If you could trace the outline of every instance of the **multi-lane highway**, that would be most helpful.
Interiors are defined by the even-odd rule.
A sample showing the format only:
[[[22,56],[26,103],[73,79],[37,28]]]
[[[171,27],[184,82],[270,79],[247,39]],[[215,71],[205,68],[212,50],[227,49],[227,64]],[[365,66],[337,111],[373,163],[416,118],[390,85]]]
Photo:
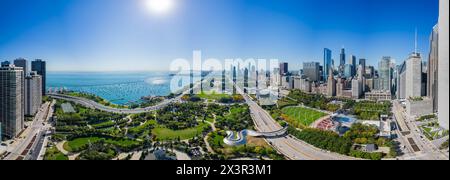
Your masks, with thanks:
[[[32,123],[23,133],[23,139],[18,139],[15,143],[10,146],[12,146],[10,150],[7,154],[9,154],[3,159],[8,160],[17,160],[32,159],[36,159],[33,155],[36,150],[40,150],[37,145],[41,143],[43,136],[47,130],[50,126],[46,123],[51,116],[52,116],[53,112],[52,105],[53,107],[54,102],[47,102],[42,105],[40,109],[35,116]]]
[[[154,106],[144,108],[128,109],[115,108],[106,106],[98,103],[94,101],[84,98],[52,93],[47,95],[52,98],[64,100],[76,103],[89,108],[96,109],[107,112],[125,114],[137,114],[151,111],[160,109],[166,106],[171,103],[180,101],[182,96],[179,96],[175,98],[166,100]]]
[[[187,94],[192,90],[188,89],[178,96],[174,98],[170,99],[167,99],[153,106],[143,108],[127,109],[119,108],[115,108],[103,105],[96,102],[95,101],[80,97],[69,96],[67,95],[55,93],[48,93],[47,95],[52,98],[59,99],[76,103],[86,107],[103,111],[107,112],[123,114],[138,114],[142,113],[161,109],[172,103],[176,102],[180,102],[182,97]],[[198,81],[194,86],[193,89],[197,88],[200,84]]]
[[[393,101],[393,110],[395,119],[401,130],[397,130],[398,134],[398,140],[408,149],[405,149],[404,155],[400,157],[400,159],[411,160],[415,159],[432,160],[443,160],[448,159],[448,154],[447,156],[441,152],[430,142],[420,133],[419,128],[415,123],[414,119],[408,116],[402,106],[398,101]]]
[[[355,158],[345,156],[335,153],[325,151],[312,146],[302,141],[290,136],[275,138],[266,138],[269,144],[273,146],[277,150],[288,158],[294,160],[355,160]],[[256,127],[259,132],[274,132],[279,130],[283,128],[262,108],[247,95],[238,87],[237,90],[245,99],[250,108],[252,117],[255,123]]]

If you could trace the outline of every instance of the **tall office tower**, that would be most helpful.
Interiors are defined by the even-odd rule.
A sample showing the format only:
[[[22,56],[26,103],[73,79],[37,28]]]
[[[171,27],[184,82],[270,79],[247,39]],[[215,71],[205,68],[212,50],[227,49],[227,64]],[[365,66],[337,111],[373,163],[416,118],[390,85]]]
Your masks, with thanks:
[[[336,80],[335,80],[333,75],[332,68],[329,69],[330,73],[329,71],[329,76],[327,82],[327,95],[331,97],[336,96]]]
[[[406,62],[404,62],[398,67],[397,72],[397,84],[396,93],[397,99],[406,99]]]
[[[355,79],[354,78],[351,82],[352,86],[352,97],[355,99],[359,99],[361,96],[361,87],[362,85],[359,80]]]
[[[338,67],[340,68],[338,68],[339,70],[339,74],[342,75],[343,75],[344,71],[344,69],[346,62],[345,63],[346,59],[345,48],[343,48],[341,49],[340,58],[340,63]]]
[[[221,79],[222,85],[222,93],[225,93],[226,89],[226,72],[224,69],[222,72],[222,81]]]
[[[191,69],[190,72],[190,95],[193,95],[194,93],[194,76],[193,69]],[[44,83],[43,84],[44,86]]]
[[[337,97],[341,97],[343,96],[344,86],[344,82],[342,81],[345,81],[341,78],[338,78],[336,82],[336,95]]]
[[[244,93],[248,93],[249,83],[248,81],[249,77],[249,72],[248,68],[245,68],[244,73]]]
[[[438,117],[440,126],[444,128],[449,129],[449,84],[449,0],[440,0],[439,19],[439,35],[438,52],[439,56],[438,61],[438,76],[439,80],[438,87]]]
[[[405,90],[406,88],[405,96],[407,99],[413,97],[421,97],[422,95],[422,66],[422,60],[420,54],[415,52],[410,55],[410,56],[406,61],[406,79]]]
[[[365,71],[362,65],[359,65],[358,70],[357,76],[361,87],[360,91],[361,95],[365,92],[366,92],[365,83],[366,85],[366,80],[364,74]]]
[[[427,74],[427,97],[429,97],[433,102],[433,112],[437,112],[438,106],[438,56],[439,58],[438,49],[438,27],[437,25],[433,27],[433,30],[430,36],[430,50],[428,59]]]
[[[344,71],[344,77],[349,78],[347,79],[351,79],[352,78],[352,74],[353,66],[352,64],[345,64]]]
[[[317,82],[320,81],[320,64],[317,62],[307,62],[303,64],[303,70],[304,74],[309,80],[313,82]]]
[[[357,69],[358,65],[356,61],[356,56],[352,55],[351,57],[350,55],[350,60],[349,64],[353,65],[352,66],[352,69],[351,74],[352,72],[352,77],[354,77],[357,73]]]
[[[391,69],[390,64],[391,66],[391,57],[386,56],[382,58],[382,59],[379,63],[379,84],[378,86],[379,90],[388,91],[390,92],[391,90],[392,82]]]
[[[272,73],[271,86],[281,86],[281,79],[280,70],[279,68],[275,68]]]
[[[362,70],[364,78],[366,75],[366,59],[361,58],[360,60],[359,58],[359,65],[362,66],[363,69]]]
[[[237,71],[235,66],[234,65],[232,70],[233,80],[233,86],[232,84],[233,88],[233,94],[236,94],[237,78]]]
[[[25,77],[26,76],[28,75],[28,71],[27,60],[23,58],[19,58],[14,60],[14,65],[17,67],[22,67],[24,72]]]
[[[329,49],[325,48],[324,51],[324,58],[323,71],[322,69],[323,73],[323,80],[326,81],[328,77],[329,69],[332,68],[332,51]]]
[[[42,95],[45,95],[46,83],[46,62],[40,59],[36,59],[38,60],[32,61],[31,68],[32,71],[36,71],[38,75],[41,75],[42,79]]]
[[[374,66],[368,66],[368,68],[366,70],[366,74],[368,77],[369,78],[374,78],[375,74],[375,70]]]
[[[1,67],[9,66],[10,64],[10,62],[8,61],[2,61],[1,63]]]
[[[287,62],[284,62],[280,63],[280,75],[287,75],[289,71],[288,68],[288,63]]]
[[[29,76],[25,76],[25,97],[24,95],[25,101],[25,115],[33,116],[39,109],[41,105],[42,101],[42,92],[41,94],[42,86],[42,80],[40,75],[33,71],[31,71]]]
[[[22,68],[11,65],[11,66],[0,67],[0,118],[2,136],[10,139],[16,137],[21,131],[24,127],[24,85],[22,84],[24,81],[24,73]]]

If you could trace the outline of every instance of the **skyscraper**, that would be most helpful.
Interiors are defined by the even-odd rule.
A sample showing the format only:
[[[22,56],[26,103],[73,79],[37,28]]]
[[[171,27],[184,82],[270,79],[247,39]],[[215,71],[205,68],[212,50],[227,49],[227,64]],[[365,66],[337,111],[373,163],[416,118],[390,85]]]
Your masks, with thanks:
[[[361,96],[364,92],[365,94],[366,89],[366,87],[365,89],[366,79],[364,75],[366,73],[364,73],[365,71],[363,67],[361,66],[363,65],[359,65],[358,70],[357,77],[359,78],[357,78],[361,87],[360,92]]]
[[[396,93],[397,99],[406,99],[406,62],[403,62],[402,64],[398,66],[397,71],[397,82]]]
[[[2,136],[10,139],[16,137],[21,131],[24,127],[24,85],[22,84],[24,81],[24,73],[22,67],[17,67],[11,66],[0,67],[0,119]]]
[[[438,63],[438,76],[439,80],[438,87],[438,110],[439,114],[438,117],[440,126],[446,128],[448,131],[449,127],[449,83],[449,0],[440,0],[439,19],[439,40],[438,47],[439,45],[438,52],[439,56]]]
[[[324,56],[323,73],[323,77],[324,81],[326,81],[328,77],[329,70],[332,66],[332,51],[330,49],[326,48],[324,50]]]
[[[406,98],[417,97],[421,97],[422,95],[422,66],[422,61],[421,56],[420,54],[415,52],[410,55],[410,56],[406,61],[406,82],[405,86],[406,91],[405,94]]]
[[[36,71],[38,75],[41,75],[42,79],[42,95],[45,95],[46,83],[46,62],[40,59],[36,59],[38,60],[32,61],[31,68],[32,71]]]
[[[329,72],[329,76],[327,82],[327,95],[331,97],[336,96],[336,81],[333,76],[332,70],[331,68],[328,70],[332,72]]]
[[[430,36],[430,50],[428,59],[427,74],[427,97],[429,97],[433,102],[433,111],[437,113],[438,105],[438,56],[439,58],[438,49],[438,25],[434,26],[432,32]]]
[[[379,63],[379,87],[378,85],[379,90],[387,91],[391,91],[392,82],[391,69],[391,57],[387,56],[386,56],[382,58],[382,59]]]
[[[280,64],[280,75],[284,75],[288,74],[289,70],[288,72],[288,63],[287,62],[283,62],[281,63]]]
[[[359,64],[362,68],[363,75],[365,78],[366,74],[366,59],[362,58],[360,59],[359,60]]]
[[[233,94],[236,94],[237,77],[237,73],[236,66],[233,66],[232,70],[233,86],[232,84],[233,88]]]
[[[17,67],[22,67],[24,72],[25,77],[28,73],[28,69],[27,60],[23,58],[19,58],[15,60],[14,61],[14,65]]]
[[[339,67],[338,65],[339,74],[341,77],[344,73],[344,70],[346,62],[345,63],[346,59],[345,48],[342,48],[341,51],[340,56]]]
[[[33,71],[31,71],[29,76],[25,76],[25,97],[24,95],[25,101],[25,115],[33,116],[39,109],[42,102],[42,92],[41,94],[42,86],[42,80],[40,75]]]
[[[356,64],[356,56],[352,55],[351,57],[350,55],[350,59],[349,64],[353,65],[352,66],[351,72],[351,76],[353,77],[357,74],[356,70],[358,66],[358,64]]]
[[[309,80],[313,82],[316,82],[320,81],[320,64],[317,62],[307,62],[303,64],[303,70],[304,74]]]
[[[351,64],[345,64],[344,71],[344,76],[349,79],[350,79],[354,76],[352,76],[353,65]]]
[[[10,65],[10,62],[8,61],[2,61],[1,63],[1,67],[8,66]]]
[[[244,92],[247,93],[248,93],[249,84],[248,80],[249,82],[249,72],[248,68],[245,68],[244,73]]]
[[[221,81],[222,85],[222,93],[225,93],[226,89],[226,72],[224,69],[222,72],[222,77]]]
[[[340,66],[344,66],[345,64],[346,59],[345,48],[343,48],[341,49],[340,58]]]

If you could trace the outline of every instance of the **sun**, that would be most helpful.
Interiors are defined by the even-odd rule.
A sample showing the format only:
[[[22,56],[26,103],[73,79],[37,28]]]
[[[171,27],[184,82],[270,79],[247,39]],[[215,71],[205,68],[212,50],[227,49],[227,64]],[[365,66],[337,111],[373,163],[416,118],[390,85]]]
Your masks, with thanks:
[[[162,13],[166,13],[170,11],[174,6],[174,0],[145,0],[146,5],[149,10],[150,11],[154,13],[158,13],[158,14]]]

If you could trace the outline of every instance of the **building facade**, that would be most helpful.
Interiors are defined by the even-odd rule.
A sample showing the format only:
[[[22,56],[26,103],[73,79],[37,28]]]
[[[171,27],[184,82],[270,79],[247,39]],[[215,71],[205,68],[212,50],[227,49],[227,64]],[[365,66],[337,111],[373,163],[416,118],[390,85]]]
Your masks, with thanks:
[[[323,73],[323,80],[326,81],[328,77],[329,69],[332,68],[332,51],[330,49],[326,48],[324,50],[324,58],[323,71],[322,69]]]
[[[379,63],[379,84],[377,88],[378,88],[377,90],[391,91],[392,82],[391,63],[391,57],[385,56],[387,57],[383,57],[381,61]]]
[[[30,71],[30,75],[25,77],[25,115],[31,116],[37,113],[42,103],[42,92],[41,94],[42,86],[42,81],[41,76],[36,73],[36,72],[32,71],[31,73]]]
[[[412,53],[406,62],[406,73],[405,94],[405,98],[416,97],[421,97],[422,95],[422,59],[419,53]]]
[[[449,0],[440,0],[439,19],[439,35],[438,39],[439,43],[438,52],[439,56],[438,61],[438,76],[439,80],[438,87],[438,117],[440,126],[445,127],[448,131],[449,127],[449,91],[450,93],[449,84]]]
[[[316,82],[320,81],[320,64],[317,62],[308,62],[303,64],[303,71],[305,76],[310,79],[310,81]]]
[[[6,66],[0,68],[0,122],[2,125],[1,136],[10,139],[16,137],[21,131],[24,127],[24,75],[23,68],[17,67],[13,66]]]
[[[31,69],[32,71],[36,71],[38,75],[40,75],[42,79],[42,95],[45,95],[46,91],[46,62],[40,59],[36,59],[38,60],[32,61],[31,65]]]

